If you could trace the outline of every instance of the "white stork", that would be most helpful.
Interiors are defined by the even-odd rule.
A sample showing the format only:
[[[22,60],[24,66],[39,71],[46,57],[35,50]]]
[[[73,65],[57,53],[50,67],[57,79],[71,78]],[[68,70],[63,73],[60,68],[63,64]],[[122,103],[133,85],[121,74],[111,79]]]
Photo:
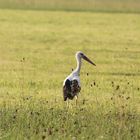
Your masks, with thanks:
[[[77,65],[76,69],[64,80],[63,85],[63,97],[65,102],[67,99],[71,99],[72,100],[75,96],[76,98],[76,105],[77,103],[78,93],[79,93],[81,89],[80,84],[80,78],[79,76],[82,62],[81,58],[82,60],[82,58],[93,65],[96,66],[85,54],[80,51],[78,51],[75,56],[76,57]]]

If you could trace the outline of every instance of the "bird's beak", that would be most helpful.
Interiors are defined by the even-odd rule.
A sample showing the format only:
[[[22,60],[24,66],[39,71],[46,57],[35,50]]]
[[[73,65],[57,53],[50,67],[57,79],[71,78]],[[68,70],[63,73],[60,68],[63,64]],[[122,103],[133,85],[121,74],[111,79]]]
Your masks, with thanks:
[[[90,63],[91,64],[95,66],[96,66],[87,56],[83,55],[83,59]]]

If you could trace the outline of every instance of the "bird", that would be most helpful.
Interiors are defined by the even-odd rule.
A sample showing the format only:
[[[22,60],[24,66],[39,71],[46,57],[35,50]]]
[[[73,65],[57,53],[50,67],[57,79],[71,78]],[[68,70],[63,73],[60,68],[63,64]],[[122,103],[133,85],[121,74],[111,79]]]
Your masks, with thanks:
[[[75,55],[77,63],[77,68],[76,66],[75,70],[73,70],[71,74],[66,77],[63,83],[63,97],[64,101],[71,100],[73,100],[75,96],[76,100],[76,104],[77,106],[77,101],[79,92],[81,91],[80,78],[80,72],[82,63],[82,59],[86,60],[86,61],[95,66],[97,65],[91,61],[82,51],[77,51]]]

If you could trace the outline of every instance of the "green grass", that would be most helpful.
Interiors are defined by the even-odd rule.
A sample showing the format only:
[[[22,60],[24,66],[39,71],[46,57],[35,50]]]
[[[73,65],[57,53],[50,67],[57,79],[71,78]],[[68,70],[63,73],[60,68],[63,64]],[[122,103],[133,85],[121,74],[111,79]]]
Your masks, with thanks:
[[[0,138],[6,140],[38,139],[79,140],[85,139],[106,140],[136,140],[140,139],[140,54],[140,27],[139,29],[140,18],[140,14],[124,14],[77,12],[44,11],[0,10],[0,98]],[[97,67],[93,67],[84,61],[81,71],[81,77],[82,89],[79,98],[79,102],[76,108],[75,101],[71,101],[69,109],[63,101],[62,94],[62,84],[65,77],[70,73],[72,68],[75,68],[76,64],[74,55],[77,50],[83,51],[92,60],[96,63]]]
[[[61,10],[74,11],[72,10],[79,11],[100,11],[105,12],[103,11],[114,12],[140,12],[140,1],[138,0],[85,0],[87,1],[83,0],[1,0],[0,3],[0,8],[5,8],[30,9],[36,9],[41,10],[45,9],[50,10]]]

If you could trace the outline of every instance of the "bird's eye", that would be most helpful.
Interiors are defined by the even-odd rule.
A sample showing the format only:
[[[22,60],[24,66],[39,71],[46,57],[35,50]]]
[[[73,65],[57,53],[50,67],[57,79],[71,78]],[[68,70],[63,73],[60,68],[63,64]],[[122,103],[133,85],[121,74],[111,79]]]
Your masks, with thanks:
[[[82,57],[83,55],[83,53],[79,53],[81,54]]]

